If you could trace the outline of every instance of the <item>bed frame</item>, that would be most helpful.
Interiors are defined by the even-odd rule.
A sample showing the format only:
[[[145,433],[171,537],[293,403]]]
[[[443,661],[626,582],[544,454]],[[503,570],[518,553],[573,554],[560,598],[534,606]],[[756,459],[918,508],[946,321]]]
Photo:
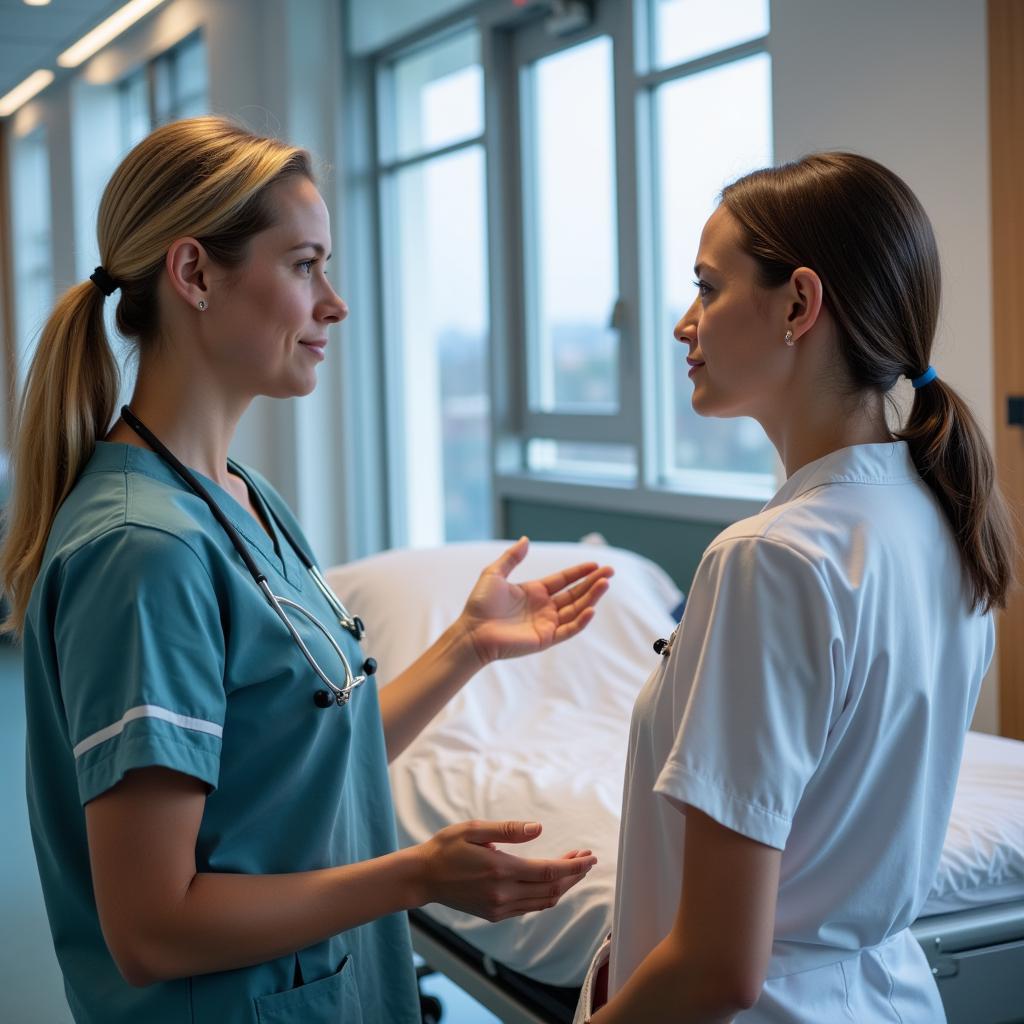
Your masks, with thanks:
[[[921,918],[910,929],[922,946],[931,965],[950,1024],[1024,1024],[1024,900]],[[506,1024],[571,1024],[579,990],[543,985],[505,967],[420,911],[412,911],[410,917],[414,949],[433,970],[443,973]]]

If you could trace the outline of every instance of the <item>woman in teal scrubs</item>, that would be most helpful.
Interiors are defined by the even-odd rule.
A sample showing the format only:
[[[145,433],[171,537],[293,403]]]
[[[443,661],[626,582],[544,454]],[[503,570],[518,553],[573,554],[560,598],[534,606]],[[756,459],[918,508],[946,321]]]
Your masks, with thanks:
[[[525,539],[484,570],[461,616],[421,658],[378,694],[373,664],[318,585],[302,529],[268,482],[226,456],[238,421],[254,396],[295,397],[312,391],[330,327],[348,314],[323,271],[332,250],[328,217],[304,151],[249,133],[219,118],[200,118],[161,127],[128,154],[104,191],[98,226],[102,268],[63,295],[46,325],[29,377],[16,450],[16,489],[1,568],[24,645],[28,719],[28,794],[33,834],[50,922],[72,1012],[80,1023],[416,1022],[420,1019],[405,910],[435,901],[494,920],[552,906],[595,862],[586,850],[553,860],[524,860],[494,846],[527,841],[540,831],[536,822],[473,822],[450,826],[421,846],[398,851],[386,767],[475,672],[492,659],[531,653],[573,636],[589,622],[611,572],[588,563],[522,586],[506,579],[527,552]],[[130,408],[116,421],[117,369],[104,333],[103,300],[118,288],[118,330],[138,344],[138,376]],[[327,624],[330,640],[308,617]]]

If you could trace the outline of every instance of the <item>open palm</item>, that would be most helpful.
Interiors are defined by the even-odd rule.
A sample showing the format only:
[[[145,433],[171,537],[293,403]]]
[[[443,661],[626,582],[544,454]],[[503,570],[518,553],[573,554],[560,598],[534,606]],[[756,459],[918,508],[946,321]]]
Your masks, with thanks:
[[[485,568],[469,596],[460,619],[482,664],[538,652],[578,634],[593,618],[595,606],[608,589],[612,568],[592,562],[578,564],[541,579],[520,583],[509,582],[508,576],[527,554],[529,542],[524,536],[508,549],[493,563]]]

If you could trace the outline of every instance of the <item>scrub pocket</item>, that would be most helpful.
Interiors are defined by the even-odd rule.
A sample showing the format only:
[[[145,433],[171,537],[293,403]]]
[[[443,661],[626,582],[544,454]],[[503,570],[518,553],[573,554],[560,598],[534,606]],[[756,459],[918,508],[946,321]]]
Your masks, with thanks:
[[[335,974],[287,991],[265,995],[254,999],[256,1018],[259,1024],[362,1024],[363,1020],[357,984],[351,959],[349,955]]]

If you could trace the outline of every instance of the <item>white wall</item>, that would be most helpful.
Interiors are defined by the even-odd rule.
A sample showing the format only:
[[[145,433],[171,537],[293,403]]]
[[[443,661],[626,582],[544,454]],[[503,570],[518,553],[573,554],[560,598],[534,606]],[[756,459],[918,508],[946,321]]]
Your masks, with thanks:
[[[943,305],[933,364],[971,405],[989,438],[993,437],[993,373],[986,10],[985,0],[864,0],[851,3],[835,0],[772,0],[772,29],[776,158],[782,162],[814,150],[844,147],[875,158],[898,172],[916,192],[931,217],[940,247],[944,282]],[[998,724],[998,693],[994,669],[984,684],[974,727],[995,732]]]

